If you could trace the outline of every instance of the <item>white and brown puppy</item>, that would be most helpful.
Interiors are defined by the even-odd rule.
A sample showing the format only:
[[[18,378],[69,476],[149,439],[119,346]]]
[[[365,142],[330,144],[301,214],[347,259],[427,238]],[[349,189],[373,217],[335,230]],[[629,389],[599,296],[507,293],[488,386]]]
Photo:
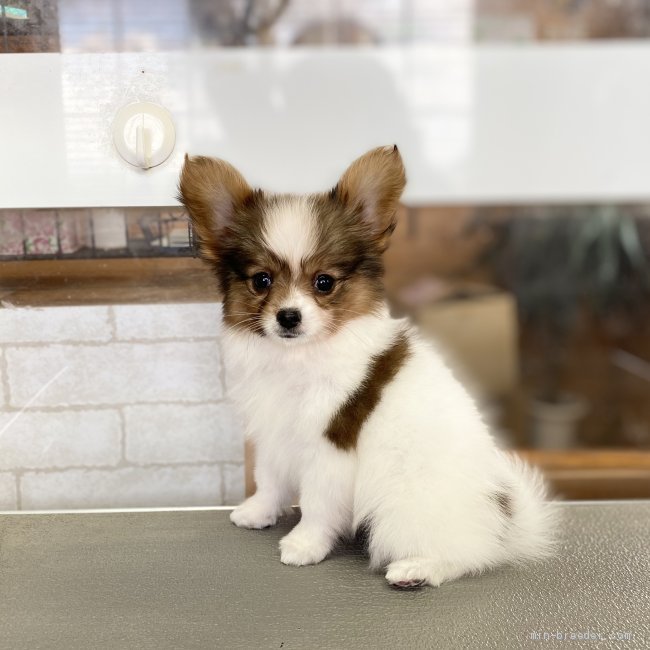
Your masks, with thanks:
[[[280,543],[282,563],[299,566],[318,563],[328,555],[339,538],[363,529],[367,532],[371,567],[384,570],[391,585],[407,588],[425,584],[434,585],[502,563],[533,559],[547,554],[551,544],[552,508],[546,503],[544,485],[536,473],[499,451],[470,396],[437,354],[405,321],[391,318],[384,300],[382,256],[395,225],[396,208],[406,180],[398,148],[391,146],[370,151],[351,165],[331,192],[305,196],[275,195],[252,189],[236,169],[224,161],[203,157],[186,158],[180,181],[180,197],[190,213],[203,257],[212,264],[223,294],[226,362],[234,399],[257,450],[255,473],[257,492],[231,513],[235,525],[251,528],[270,527],[297,497],[301,506],[302,520]]]

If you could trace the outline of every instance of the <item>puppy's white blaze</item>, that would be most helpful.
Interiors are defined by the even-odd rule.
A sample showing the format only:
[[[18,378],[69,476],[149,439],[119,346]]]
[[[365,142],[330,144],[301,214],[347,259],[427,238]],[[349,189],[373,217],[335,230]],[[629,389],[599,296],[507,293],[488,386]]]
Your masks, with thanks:
[[[316,229],[316,216],[311,200],[304,196],[289,196],[281,198],[266,211],[263,232],[264,241],[268,248],[281,258],[287,261],[293,273],[300,272],[301,261],[313,253],[316,249],[317,242]]]

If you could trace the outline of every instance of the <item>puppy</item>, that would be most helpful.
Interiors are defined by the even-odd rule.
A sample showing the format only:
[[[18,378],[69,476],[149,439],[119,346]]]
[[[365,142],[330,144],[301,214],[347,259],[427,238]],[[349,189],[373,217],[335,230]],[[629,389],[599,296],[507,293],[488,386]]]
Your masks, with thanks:
[[[552,545],[552,507],[546,503],[544,483],[535,472],[498,449],[472,399],[434,350],[406,321],[391,318],[384,298],[382,257],[396,223],[396,208],[405,183],[404,167],[396,146],[374,149],[353,162],[330,192],[302,196],[269,194],[250,187],[240,173],[225,161],[203,157],[186,158],[180,181],[180,199],[189,211],[202,256],[212,265],[223,295],[224,353],[233,398],[256,448],[256,493],[233,511],[230,519],[238,526],[257,529],[272,526],[297,497],[303,514],[299,524],[280,541],[281,562],[296,566],[315,564],[326,558],[339,538],[364,530],[367,536],[371,567],[385,571],[387,581],[398,589],[438,584],[506,562],[517,562],[546,556]]]

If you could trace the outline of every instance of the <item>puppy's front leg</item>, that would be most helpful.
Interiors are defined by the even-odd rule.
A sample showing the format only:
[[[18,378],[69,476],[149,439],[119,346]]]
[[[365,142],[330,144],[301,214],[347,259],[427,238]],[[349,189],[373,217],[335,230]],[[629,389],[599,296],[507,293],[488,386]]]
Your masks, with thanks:
[[[255,494],[248,498],[231,513],[230,518],[233,523],[240,527],[255,529],[267,528],[276,524],[278,518],[291,503],[292,494],[285,468],[273,452],[262,444],[258,444],[256,451],[255,474],[256,490]]]
[[[300,484],[300,504],[302,515],[301,520],[292,531],[280,541],[281,561],[285,564],[299,566],[318,563],[327,556],[340,536],[351,532],[354,479],[356,459],[353,454],[337,450],[327,441],[323,440],[319,447],[311,457],[309,462],[303,465]]]

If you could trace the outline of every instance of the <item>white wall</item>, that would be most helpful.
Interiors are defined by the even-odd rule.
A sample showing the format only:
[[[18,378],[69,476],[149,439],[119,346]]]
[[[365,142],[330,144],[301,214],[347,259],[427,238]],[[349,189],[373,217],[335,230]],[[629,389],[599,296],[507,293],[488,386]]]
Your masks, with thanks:
[[[243,435],[227,403],[220,350],[220,304],[172,304],[166,305],[28,308],[0,309],[0,510],[146,506],[193,506],[235,504],[243,497]]]
[[[410,203],[601,201],[649,200],[650,196],[650,83],[650,45],[643,42],[601,44],[360,49],[225,50],[197,53],[118,54],[5,54],[0,59],[0,207],[53,207],[119,205],[167,205],[173,203],[178,172],[185,151],[221,156],[240,166],[253,182],[275,190],[301,191],[327,188],[352,158],[372,146],[396,141],[402,149],[411,179],[405,197]],[[111,141],[111,123],[118,108],[137,99],[163,103],[175,117],[178,139],[176,152],[167,164],[143,173],[118,160]]]

